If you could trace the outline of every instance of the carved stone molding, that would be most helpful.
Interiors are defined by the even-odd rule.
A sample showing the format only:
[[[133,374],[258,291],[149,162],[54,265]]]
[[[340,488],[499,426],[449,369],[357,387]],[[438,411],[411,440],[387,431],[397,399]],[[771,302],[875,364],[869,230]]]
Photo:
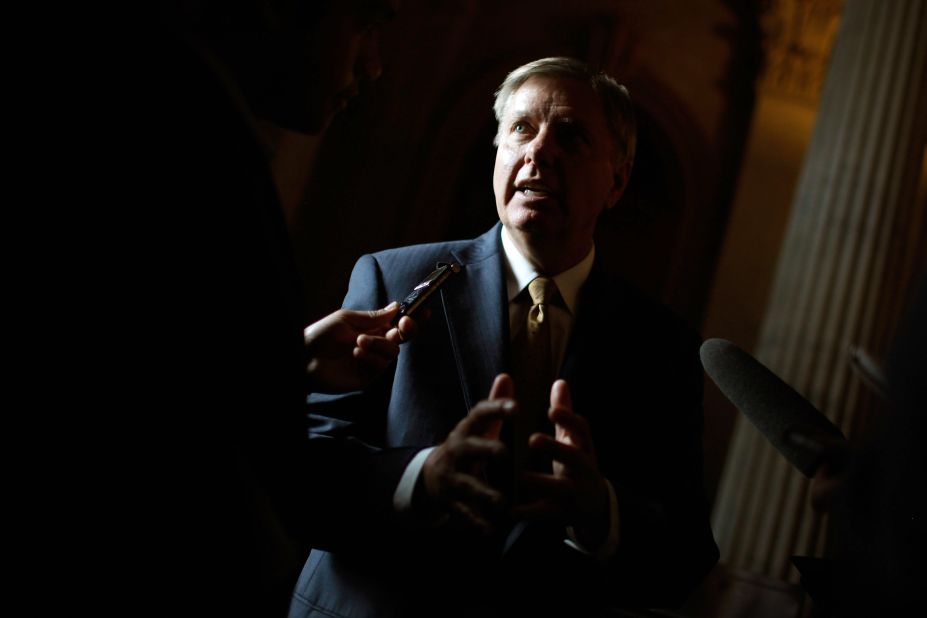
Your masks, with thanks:
[[[811,103],[816,102],[826,73],[831,48],[838,28],[844,0],[763,0],[761,11],[761,27],[763,32],[766,63],[760,82],[760,90],[772,94],[796,98]]]

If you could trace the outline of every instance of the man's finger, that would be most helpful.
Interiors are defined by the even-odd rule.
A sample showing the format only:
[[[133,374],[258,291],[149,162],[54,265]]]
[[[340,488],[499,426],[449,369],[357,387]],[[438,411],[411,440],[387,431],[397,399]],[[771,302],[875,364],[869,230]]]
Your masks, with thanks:
[[[381,309],[373,310],[368,312],[369,316],[375,320],[387,319],[387,321],[393,317],[398,311],[400,303],[396,301],[393,301]]]
[[[502,493],[492,488],[470,475],[462,473],[454,473],[447,478],[447,491],[457,501],[462,501],[471,504],[475,503],[480,504],[489,509],[497,509],[504,503],[504,497]]]
[[[384,359],[388,362],[397,357],[399,352],[399,346],[385,337],[380,337],[362,334],[357,336],[356,345],[363,353],[365,357],[374,356]]]
[[[529,438],[529,447],[531,451],[541,456],[561,463],[580,472],[592,471],[595,469],[590,459],[589,454],[577,446],[560,442],[545,434],[536,433]]]
[[[488,439],[475,436],[469,436],[456,445],[454,452],[454,457],[457,462],[461,464],[469,464],[477,462],[497,461],[503,459],[506,455],[507,451],[505,446],[501,441]]]
[[[505,373],[497,375],[491,388],[489,396],[489,400],[510,399],[514,397],[514,384],[511,376]]]
[[[590,429],[587,420],[583,417],[576,414],[565,408],[558,407],[550,409],[548,416],[552,423],[560,429],[564,430],[570,438],[573,443],[583,450],[591,455],[594,453],[594,446]]]
[[[413,338],[417,335],[419,330],[418,321],[420,319],[428,319],[426,318],[418,318],[414,319],[408,316],[402,316],[394,329],[397,333],[401,341],[407,341]]]
[[[398,312],[400,306],[398,302],[393,301],[383,308],[377,310],[373,310],[368,313],[370,319],[369,323],[366,327],[367,331],[374,330],[377,335],[385,335],[390,328],[390,323]]]
[[[387,339],[397,344],[397,345],[410,340],[418,334],[419,327],[417,321],[407,316],[403,316],[396,325],[388,330],[385,335]]]
[[[496,422],[514,414],[517,408],[515,402],[510,399],[491,401],[482,401],[472,408],[467,417],[461,420],[457,427],[464,435],[480,435],[492,428]]]
[[[558,379],[552,384],[550,395],[550,404],[551,408],[563,408],[572,411],[573,407],[572,399],[569,387],[566,381],[562,379]]]
[[[385,333],[389,327],[389,323],[398,311],[399,303],[394,301],[380,309],[361,311],[346,309],[342,309],[337,312],[343,320],[358,331],[379,334]]]

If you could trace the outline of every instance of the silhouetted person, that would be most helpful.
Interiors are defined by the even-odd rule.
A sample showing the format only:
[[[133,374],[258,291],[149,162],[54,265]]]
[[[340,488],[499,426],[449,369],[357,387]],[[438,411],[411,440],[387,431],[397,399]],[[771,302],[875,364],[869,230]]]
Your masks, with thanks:
[[[106,258],[119,270],[110,283],[112,317],[100,337],[117,340],[105,377],[105,387],[129,428],[115,432],[124,456],[108,462],[116,511],[109,526],[122,554],[112,567],[125,582],[102,582],[100,595],[129,594],[134,600],[126,615],[141,609],[165,615],[283,615],[297,573],[324,522],[351,508],[356,491],[341,491],[334,500],[321,500],[330,491],[319,478],[328,458],[325,444],[308,445],[305,404],[309,391],[340,392],[363,386],[398,354],[399,331],[388,326],[396,307],[374,312],[337,312],[306,330],[299,281],[257,119],[302,132],[319,133],[363,82],[380,74],[377,27],[396,10],[394,0],[253,0],[249,1],[161,2],[159,27],[136,32],[145,58],[124,75],[141,86],[130,108],[117,111],[131,123],[113,128],[128,135],[126,151],[112,153],[128,177],[115,179],[126,188],[120,227]]]
[[[824,465],[812,483],[812,502],[817,510],[830,512],[832,556],[824,576],[813,591],[819,615],[826,618],[859,618],[871,616],[906,616],[921,613],[925,605],[924,583],[927,578],[927,522],[925,518],[927,457],[927,284],[924,280],[898,329],[887,358],[886,368],[888,391],[882,416],[874,424],[875,431],[864,444],[851,448],[845,443],[828,444]]]

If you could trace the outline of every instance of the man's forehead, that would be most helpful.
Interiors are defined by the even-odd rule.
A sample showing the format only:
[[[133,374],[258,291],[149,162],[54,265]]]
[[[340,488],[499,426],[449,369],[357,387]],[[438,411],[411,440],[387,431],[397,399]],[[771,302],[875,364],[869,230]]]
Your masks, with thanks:
[[[506,114],[542,113],[546,115],[561,116],[573,118],[580,116],[588,119],[602,115],[601,103],[597,95],[590,85],[580,80],[568,77],[539,75],[528,78],[512,95],[507,106]]]

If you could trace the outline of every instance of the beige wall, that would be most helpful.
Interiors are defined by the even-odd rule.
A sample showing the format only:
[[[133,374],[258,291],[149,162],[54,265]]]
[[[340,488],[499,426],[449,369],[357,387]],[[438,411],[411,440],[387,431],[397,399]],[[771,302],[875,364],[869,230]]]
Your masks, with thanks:
[[[815,114],[814,107],[804,102],[770,95],[761,95],[758,99],[744,161],[703,327],[704,337],[725,337],[748,349],[753,346],[760,324],[799,173],[804,152],[809,142]]]
[[[806,101],[769,94],[762,94],[758,97],[742,169],[701,332],[705,338],[718,337],[733,341],[748,351],[753,350],[762,320],[804,153],[810,139],[815,115],[814,106]],[[706,483],[710,498],[715,494],[737,410],[721,394],[710,380],[706,380],[705,412],[706,416]]]

